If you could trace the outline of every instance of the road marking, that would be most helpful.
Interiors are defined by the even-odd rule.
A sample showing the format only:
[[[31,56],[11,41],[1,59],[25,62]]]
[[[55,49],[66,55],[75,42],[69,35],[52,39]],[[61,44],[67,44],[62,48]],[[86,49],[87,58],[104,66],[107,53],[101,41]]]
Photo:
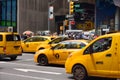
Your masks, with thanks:
[[[40,66],[33,65],[25,64],[17,63],[13,62],[15,63],[11,62],[7,62],[1,61],[0,63],[9,64],[11,64],[23,66],[35,67],[39,68]],[[53,67],[52,67],[46,67],[44,68],[53,69]],[[54,68],[54,70],[57,69],[57,70],[62,68]]]
[[[10,73],[0,72],[0,74],[6,75],[15,76],[27,78],[30,78],[40,80],[51,80],[53,79],[42,78],[38,77],[28,76],[18,74],[14,74]]]
[[[20,60],[16,62],[18,62],[29,61],[33,61],[33,59],[26,59],[24,60]]]
[[[33,61],[33,59],[25,59],[27,60],[23,60],[26,61]]]
[[[1,63],[7,63],[5,62],[0,62]]]
[[[33,69],[25,69],[17,68],[13,68],[16,70],[26,72],[34,72],[41,73],[52,74],[59,75],[63,73],[52,72],[44,71],[40,71]]]

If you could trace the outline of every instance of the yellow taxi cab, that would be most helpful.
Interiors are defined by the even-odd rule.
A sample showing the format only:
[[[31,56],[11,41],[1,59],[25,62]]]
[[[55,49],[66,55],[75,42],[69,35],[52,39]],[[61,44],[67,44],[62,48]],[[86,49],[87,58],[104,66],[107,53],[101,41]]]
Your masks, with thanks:
[[[34,62],[39,63],[41,65],[56,64],[64,65],[67,58],[70,53],[71,55],[71,51],[72,52],[79,50],[88,44],[85,42],[83,42],[79,40],[65,40],[67,41],[63,41],[56,45],[50,48],[44,49],[37,51],[35,55],[34,56]]]
[[[21,43],[21,39],[19,34],[14,32],[0,32],[0,59],[6,57],[8,57],[12,60],[14,60],[18,57],[16,56],[21,56],[22,54]]]
[[[48,43],[44,43],[38,46],[36,51],[43,49],[49,48],[56,45],[58,43],[62,41],[69,40],[70,40],[70,38],[62,36],[60,36],[52,40]]]
[[[34,36],[30,37],[26,39],[23,41],[22,42],[22,51],[25,52],[35,52],[37,47],[41,44],[44,43],[48,43],[53,39],[55,39],[53,37],[49,36]]]
[[[99,77],[116,78],[120,78],[120,42],[119,44],[120,37],[120,33],[113,33],[109,34],[105,34],[107,35],[100,36],[92,41],[86,46],[82,49],[78,51],[71,53],[68,57],[66,61],[65,66],[66,73],[70,74],[74,74],[73,75],[75,79],[76,80],[88,80],[89,75],[90,76]]]

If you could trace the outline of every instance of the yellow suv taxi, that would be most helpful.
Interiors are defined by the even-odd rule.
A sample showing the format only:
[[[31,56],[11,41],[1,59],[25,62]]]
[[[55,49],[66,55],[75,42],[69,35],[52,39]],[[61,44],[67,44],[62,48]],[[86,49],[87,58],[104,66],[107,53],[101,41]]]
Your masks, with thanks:
[[[89,43],[86,43],[86,42],[79,40],[65,40],[67,41],[63,41],[50,48],[44,49],[37,51],[35,55],[34,56],[34,62],[39,63],[41,65],[55,64],[64,65],[67,58],[70,53],[71,55],[71,52],[77,51],[81,49]]]
[[[58,43],[62,41],[69,40],[70,40],[70,38],[62,36],[60,36],[52,40],[48,43],[45,43],[41,44],[38,46],[36,51],[43,49],[49,48],[56,45]]]
[[[19,34],[18,33],[8,32],[0,32],[0,58],[9,57],[12,59],[10,60],[14,60],[18,57],[16,56],[22,55],[21,43],[21,39]]]
[[[23,41],[22,42],[22,51],[25,52],[36,52],[36,50],[39,45],[48,43],[53,39],[55,39],[53,37],[49,36],[33,36],[29,38],[28,38]]]
[[[65,66],[66,73],[73,74],[73,75],[75,79],[76,80],[87,80],[88,76],[106,77],[109,78],[120,78],[120,41],[119,43],[120,37],[120,33],[111,33],[113,34],[108,34],[101,36],[90,42],[87,46],[80,50],[76,52],[71,53],[71,56],[70,54],[66,61]]]

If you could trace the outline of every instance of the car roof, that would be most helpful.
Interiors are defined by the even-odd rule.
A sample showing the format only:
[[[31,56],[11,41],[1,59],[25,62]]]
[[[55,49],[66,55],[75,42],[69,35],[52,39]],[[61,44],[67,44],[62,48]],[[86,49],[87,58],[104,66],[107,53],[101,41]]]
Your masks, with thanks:
[[[83,40],[66,40],[64,41],[59,42],[62,43],[71,43],[69,42],[74,43],[75,41],[75,43],[79,42],[77,43],[81,42],[85,44],[88,44],[88,42]]]
[[[19,34],[16,32],[0,32],[0,34]]]

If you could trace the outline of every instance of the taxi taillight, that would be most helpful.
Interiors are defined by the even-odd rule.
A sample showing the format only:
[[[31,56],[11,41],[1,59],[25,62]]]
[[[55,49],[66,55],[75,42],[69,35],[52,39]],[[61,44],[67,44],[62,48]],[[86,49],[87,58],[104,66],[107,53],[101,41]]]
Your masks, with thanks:
[[[3,51],[6,52],[6,47],[7,46],[3,47]]]

